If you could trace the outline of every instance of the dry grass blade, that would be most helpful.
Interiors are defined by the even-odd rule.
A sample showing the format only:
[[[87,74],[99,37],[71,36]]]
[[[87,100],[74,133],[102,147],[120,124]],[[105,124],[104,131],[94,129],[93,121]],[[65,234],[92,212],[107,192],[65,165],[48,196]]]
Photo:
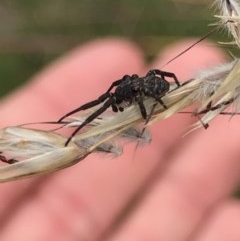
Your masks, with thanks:
[[[240,73],[240,61],[238,60],[237,60],[232,69],[225,79],[222,81],[220,86],[219,87],[209,98],[204,101],[201,107],[198,111],[199,111],[207,106],[209,102],[213,102],[224,96],[230,93],[232,94],[229,97],[229,99],[233,98],[234,100],[238,94],[236,91],[237,91],[239,86],[240,86],[240,77],[239,79]]]
[[[115,143],[115,139],[122,138],[137,141],[141,138],[143,143],[148,143],[152,140],[148,132],[143,133],[138,127],[140,123],[145,123],[138,105],[136,101],[132,101],[130,106],[124,106],[124,111],[107,115],[98,116],[93,121],[89,121],[87,128],[73,138],[69,145],[65,146],[68,137],[63,136],[52,131],[46,131],[29,129],[21,127],[13,127],[0,130],[0,147],[1,157],[8,161],[15,158],[19,161],[10,165],[4,165],[0,166],[0,182],[12,181],[22,178],[54,171],[73,165],[82,160],[91,153],[96,152],[111,153],[115,155],[122,155],[122,148]],[[208,123],[232,104],[239,105],[240,87],[240,60],[236,59],[234,61],[224,64],[203,72],[194,78],[181,84],[171,84],[171,90],[163,93],[165,94],[161,99],[163,103],[156,105],[153,115],[147,125],[151,125],[184,110],[185,108],[197,103],[200,105],[193,113],[199,120],[192,126],[192,130],[199,128]],[[220,15],[216,16],[220,19],[221,26],[226,26],[231,34],[234,38],[236,44],[240,47],[240,7],[238,2],[233,0],[218,0],[217,3],[220,10]],[[100,103],[98,106],[90,106],[80,117],[69,119],[62,127],[66,128],[79,127],[95,110],[99,108]],[[153,109],[159,96],[153,98],[143,95],[143,103],[148,115]],[[162,107],[164,103],[168,108]]]
[[[4,182],[16,180],[37,175],[40,175],[62,169],[73,165],[83,159],[88,155],[87,151],[83,149],[76,148],[76,146],[70,146],[66,147],[59,148],[53,151],[22,161],[10,165],[0,166],[0,182]]]
[[[12,158],[20,158],[21,161],[10,165],[5,165],[0,167],[0,182],[8,181],[43,173],[50,172],[70,166],[80,161],[93,152],[99,151],[118,155],[122,155],[122,149],[111,140],[124,137],[137,141],[141,132],[136,127],[140,122],[144,122],[138,104],[133,104],[122,112],[116,113],[94,120],[86,131],[78,134],[68,146],[64,147],[67,137],[51,132],[30,129],[19,127],[6,128],[0,131],[0,151]],[[154,109],[153,118],[149,121],[148,125],[169,117],[189,106],[197,102],[203,105],[195,112],[196,115],[202,110],[208,106],[210,102],[215,109],[209,110],[201,119],[206,124],[232,103],[228,101],[232,99],[235,101],[239,95],[240,83],[239,79],[240,73],[240,60],[234,61],[207,71],[201,74],[195,79],[190,80],[181,85],[180,87],[172,86],[172,90],[165,95],[162,99],[168,108],[166,109],[160,104]],[[152,110],[152,106],[157,102],[154,98],[146,97],[144,100],[144,104],[148,113]],[[70,124],[64,127],[78,126],[84,119],[85,114],[79,118],[75,118]],[[202,122],[197,122],[193,129],[200,128]],[[151,138],[142,136],[145,142],[149,142]]]
[[[50,132],[29,129],[17,127],[9,127],[1,130],[0,143],[0,150],[12,158],[19,158],[22,160],[10,165],[4,165],[0,167],[0,182],[10,181],[41,174],[51,172],[70,166],[83,159],[89,154],[88,149],[80,147],[73,143],[67,147],[64,147],[64,145],[66,138],[60,135]]]
[[[216,17],[220,18],[220,22],[225,23],[227,23],[228,32],[232,35],[234,39],[236,44],[240,47],[240,5],[238,1],[234,0],[217,0],[216,3],[217,4],[220,11],[220,15],[216,15]]]

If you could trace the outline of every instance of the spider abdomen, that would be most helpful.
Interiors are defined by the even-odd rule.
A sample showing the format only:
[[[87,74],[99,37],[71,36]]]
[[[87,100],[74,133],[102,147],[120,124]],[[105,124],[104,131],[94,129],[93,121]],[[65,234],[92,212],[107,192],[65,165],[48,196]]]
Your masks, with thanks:
[[[154,98],[159,98],[163,96],[169,91],[170,87],[170,86],[169,82],[164,79],[160,78],[155,76],[155,78],[149,78],[145,80],[143,91],[144,95],[153,97]]]

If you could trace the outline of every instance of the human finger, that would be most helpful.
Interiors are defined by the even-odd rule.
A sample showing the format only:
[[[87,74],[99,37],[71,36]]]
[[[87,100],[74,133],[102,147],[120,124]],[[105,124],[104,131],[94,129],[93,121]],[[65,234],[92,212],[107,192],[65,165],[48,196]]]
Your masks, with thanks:
[[[173,134],[172,139],[165,139],[161,146],[156,142],[160,139],[163,140],[163,134],[159,139],[154,138],[156,144],[151,146],[148,150],[145,149],[141,159],[133,166],[123,161],[129,159],[129,149],[123,157],[118,159],[118,162],[106,161],[100,163],[96,158],[91,158],[91,162],[89,160],[63,172],[57,173],[51,181],[47,183],[41,191],[42,195],[48,197],[46,203],[54,196],[59,200],[65,200],[66,192],[70,194],[70,198],[61,204],[61,210],[58,210],[57,213],[68,207],[70,202],[74,199],[79,201],[75,208],[81,207],[82,212],[75,216],[75,212],[66,212],[69,216],[64,215],[64,219],[68,223],[80,222],[85,227],[89,227],[89,230],[83,229],[82,231],[84,236],[93,235],[97,235],[107,228],[119,212],[137,191],[152,172],[159,164],[159,156],[161,157],[166,149],[170,147],[175,141],[174,137],[178,137],[180,132],[179,130],[175,136]],[[28,219],[30,213],[37,218],[43,220],[45,219],[50,220],[48,216],[38,212],[36,208],[37,200],[31,200],[28,204],[23,207],[24,212],[17,215],[15,221],[10,227],[17,228],[19,220]],[[144,157],[152,161],[150,162],[143,162]],[[101,225],[96,230],[96,223]],[[157,151],[152,151],[158,147]],[[37,228],[33,231],[37,232]],[[21,227],[21,232],[24,231]],[[78,185],[75,185],[77,181]],[[112,201],[114,196],[114,201]]]
[[[141,51],[136,45],[128,41],[121,39],[105,39],[94,41],[77,48],[53,63],[38,74],[27,84],[13,93],[2,101],[0,106],[2,115],[0,124],[9,126],[26,122],[46,120],[58,118],[71,108],[81,104],[89,98],[94,98],[102,91],[107,89],[110,81],[131,71],[138,72],[144,64]],[[1,192],[0,222],[4,224],[0,229],[2,229],[17,211],[26,201],[20,202],[20,200],[26,200],[32,191],[40,189],[43,183],[48,180],[47,175],[43,178],[34,178],[3,184],[1,185],[0,194]]]
[[[240,240],[240,231],[239,227],[240,217],[240,204],[238,200],[226,200],[226,201],[222,203],[216,208],[215,209],[207,219],[205,223],[203,223],[201,230],[200,228],[200,233],[197,233],[195,238],[191,239],[194,241],[211,241],[215,240],[220,241],[226,241],[224,240],[233,241]]]
[[[131,240],[143,235],[148,236],[153,239],[152,234],[156,240],[162,240],[181,241],[186,240],[199,228],[205,217],[219,201],[230,195],[234,190],[239,182],[240,165],[239,158],[239,125],[237,120],[233,119],[223,127],[223,120],[219,119],[212,123],[210,129],[200,131],[195,135],[184,140],[181,146],[177,151],[174,156],[168,159],[170,163],[165,171],[164,175],[158,177],[149,191],[147,196],[142,200],[141,205],[132,214],[123,226],[115,240]],[[148,222],[142,221],[147,219]]]
[[[74,108],[106,91],[110,82],[115,80],[130,72],[139,72],[144,64],[143,55],[136,45],[128,41],[121,39],[113,39],[96,40],[74,49],[66,55],[51,64],[37,74],[21,88],[18,89],[2,100],[0,105],[1,111],[1,122],[2,126],[17,125],[28,122],[39,121],[54,120]]]

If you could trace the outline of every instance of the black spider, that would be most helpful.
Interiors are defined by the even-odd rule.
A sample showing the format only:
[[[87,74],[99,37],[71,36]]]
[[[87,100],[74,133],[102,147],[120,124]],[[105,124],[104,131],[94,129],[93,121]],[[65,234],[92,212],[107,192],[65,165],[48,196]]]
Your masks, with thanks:
[[[179,88],[180,84],[177,78],[174,73],[167,72],[156,69],[152,69],[144,77],[140,77],[135,74],[131,76],[125,75],[123,78],[113,82],[109,89],[97,99],[87,103],[61,117],[58,121],[58,123],[61,123],[63,119],[79,111],[88,109],[97,105],[103,103],[102,107],[101,107],[93,113],[80,125],[76,129],[68,139],[64,146],[67,146],[71,140],[77,133],[81,129],[85,126],[91,122],[100,115],[106,110],[111,107],[114,112],[123,111],[125,107],[129,106],[135,101],[139,106],[141,114],[144,119],[147,119],[147,113],[143,101],[145,97],[151,97],[158,101],[164,108],[168,108],[161,99],[170,89],[170,83],[164,77],[169,77],[174,79]],[[115,86],[115,91],[111,92]]]

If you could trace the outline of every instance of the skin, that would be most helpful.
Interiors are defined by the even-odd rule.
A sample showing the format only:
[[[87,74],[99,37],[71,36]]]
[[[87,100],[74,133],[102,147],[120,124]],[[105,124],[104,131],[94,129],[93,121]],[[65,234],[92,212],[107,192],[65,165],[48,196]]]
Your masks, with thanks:
[[[153,137],[151,144],[137,150],[135,157],[133,157],[134,144],[126,143],[122,157],[115,159],[100,154],[91,156],[74,166],[50,175],[7,183],[0,186],[0,240],[19,240],[19,236],[25,240],[89,240],[128,241],[132,240],[203,241],[240,240],[240,202],[232,197],[232,192],[236,190],[240,175],[240,151],[239,147],[240,131],[238,117],[233,117],[230,122],[228,116],[222,116],[210,123],[209,129],[197,131],[183,138],[183,134],[196,119],[187,114],[179,114],[153,126],[151,130]],[[150,66],[145,65],[141,51],[135,44],[122,39],[105,39],[88,43],[72,51],[36,75],[30,82],[1,101],[1,126],[7,126],[27,122],[53,120],[57,119],[70,110],[90,100],[94,99],[106,90],[111,82],[127,74],[145,74],[151,67],[159,68],[171,58],[197,40],[185,40],[165,49]],[[224,61],[225,55],[210,44],[200,44],[164,68],[164,70],[174,72],[182,82],[194,76],[199,69],[208,68]]]

